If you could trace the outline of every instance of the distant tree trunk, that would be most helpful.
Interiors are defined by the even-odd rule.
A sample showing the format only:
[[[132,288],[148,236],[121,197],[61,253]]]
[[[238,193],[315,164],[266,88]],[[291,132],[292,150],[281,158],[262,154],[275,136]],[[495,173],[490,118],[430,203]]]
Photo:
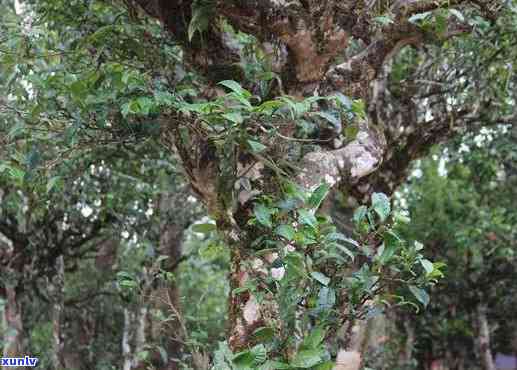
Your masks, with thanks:
[[[147,338],[146,334],[148,323],[148,308],[146,304],[141,305],[143,306],[138,307],[134,316],[134,322],[132,326],[134,327],[134,344],[133,355],[132,368],[137,369],[144,369],[146,361],[141,357],[143,351],[145,351],[147,343]]]
[[[17,245],[6,242],[0,238],[0,249],[3,253],[0,257],[1,267],[8,278],[13,280],[3,282],[3,298],[5,299],[4,314],[4,321],[5,329],[3,341],[3,357],[20,357],[24,355],[25,345],[25,336],[22,309],[22,287],[20,281],[23,269],[22,257],[16,253]]]
[[[149,344],[148,331],[149,316],[148,314],[149,310],[147,301],[143,300],[138,304],[128,308],[124,308],[124,324],[122,342],[122,352],[124,361],[123,370],[140,369],[146,369],[149,358],[143,354]]]
[[[58,370],[65,369],[64,360],[64,334],[62,330],[62,325],[64,318],[64,260],[62,255],[56,259],[56,273],[49,283],[49,291],[52,302],[52,309],[53,339],[53,346],[52,361],[54,369]]]
[[[162,370],[175,370],[179,369],[178,359],[180,359],[183,351],[182,343],[185,338],[182,332],[179,315],[181,311],[180,302],[180,294],[177,280],[178,276],[174,273],[182,257],[182,246],[185,224],[170,214],[174,200],[174,195],[171,193],[161,193],[158,204],[160,213],[160,231],[159,254],[168,257],[163,263],[162,267],[164,271],[174,274],[174,281],[165,281],[161,280],[157,282],[157,286],[151,292],[151,301],[154,309],[162,313],[160,316],[168,319],[164,322],[158,322],[155,320],[151,323],[153,332],[152,336],[155,341],[165,336],[164,348],[167,353],[167,362],[156,368]]]
[[[4,342],[3,357],[15,357],[22,356],[24,352],[24,329],[22,317],[22,306],[20,302],[20,297],[17,293],[16,287],[10,286],[6,286],[5,291],[5,298],[6,300],[4,310],[4,317],[6,328],[4,336]]]
[[[400,365],[404,368],[410,365],[412,361],[415,338],[415,329],[408,317],[406,317],[403,324],[405,329],[406,335],[404,347],[404,350],[402,354],[401,361]]]
[[[487,316],[487,307],[485,303],[480,303],[477,307],[477,319],[479,342],[479,354],[482,360],[482,365],[485,370],[496,370],[490,347],[490,331]]]
[[[132,357],[131,347],[130,343],[132,335],[132,324],[131,313],[130,309],[126,307],[124,310],[124,323],[122,339],[122,346],[123,366],[123,370],[131,370],[132,366],[132,361],[133,355]]]

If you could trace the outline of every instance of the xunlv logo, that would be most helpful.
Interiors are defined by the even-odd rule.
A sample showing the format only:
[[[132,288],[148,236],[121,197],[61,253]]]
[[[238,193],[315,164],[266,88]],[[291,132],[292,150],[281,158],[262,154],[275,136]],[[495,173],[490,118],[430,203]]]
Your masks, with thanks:
[[[35,367],[38,361],[38,359],[36,358],[32,358],[28,356],[24,356],[26,357],[18,358],[0,358],[0,365],[4,367],[11,367],[20,366],[31,367]]]

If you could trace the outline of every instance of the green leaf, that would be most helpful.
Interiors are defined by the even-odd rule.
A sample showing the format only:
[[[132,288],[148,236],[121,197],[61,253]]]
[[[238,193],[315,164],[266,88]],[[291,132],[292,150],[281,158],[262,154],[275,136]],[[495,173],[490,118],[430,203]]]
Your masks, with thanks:
[[[353,102],[352,102],[351,98],[339,92],[335,94],[335,96],[336,100],[346,109],[351,109],[352,105]]]
[[[210,3],[207,4],[202,2],[193,2],[192,11],[192,17],[188,27],[188,36],[189,42],[192,40],[196,32],[200,33],[205,32],[208,28],[209,23],[213,10]]]
[[[410,217],[407,216],[398,212],[397,212],[394,217],[394,221],[397,223],[404,224],[409,224],[411,221]]]
[[[219,348],[215,351],[214,356],[214,363],[213,370],[232,370],[231,363],[234,356],[226,342],[219,342]]]
[[[252,110],[253,107],[250,101],[244,96],[238,93],[234,92],[227,94],[228,97],[232,97],[233,98],[242,104],[246,109],[248,111]]]
[[[320,272],[314,271],[310,273],[311,277],[313,278],[325,286],[329,286],[328,285],[331,279],[322,273]]]
[[[239,112],[230,112],[222,115],[222,117],[223,117],[229,121],[237,124],[241,124],[243,122],[243,118],[241,113]]]
[[[133,288],[137,287],[137,283],[135,281],[129,280],[122,280],[118,282],[121,287]]]
[[[196,224],[192,226],[192,230],[195,232],[200,233],[207,234],[215,230],[216,230],[216,225],[211,223],[205,223],[203,224]]]
[[[294,357],[290,364],[295,367],[300,368],[310,368],[318,364],[322,361],[322,351],[318,349],[308,349],[306,350],[300,350]]]
[[[54,176],[56,177],[52,177],[47,183],[46,188],[46,192],[47,194],[60,182],[61,178],[60,176]]]
[[[250,350],[246,350],[238,353],[234,356],[233,360],[233,364],[239,369],[251,369],[254,363],[254,356]]]
[[[322,287],[319,292],[318,295],[318,299],[317,303],[319,308],[324,310],[331,309],[335,304],[336,300],[336,296],[335,291],[331,288],[326,287]]]
[[[31,170],[36,168],[41,162],[41,156],[39,150],[35,147],[33,147],[29,152],[26,157],[26,163],[27,167]]]
[[[304,256],[297,252],[292,252],[285,255],[286,269],[286,273],[287,281],[294,280],[298,280],[303,277],[304,279],[306,275],[305,269]]]
[[[258,342],[267,342],[271,341],[274,337],[275,335],[274,330],[270,327],[263,327],[256,329],[253,333],[253,339],[257,341]]]
[[[236,365],[237,369],[251,369],[255,368],[266,361],[267,357],[267,353],[266,349],[263,344],[259,344],[249,350],[243,351],[236,354],[233,359],[233,364]]]
[[[334,232],[327,235],[326,238],[327,241],[342,241],[350,244],[358,248],[360,247],[360,245],[356,240],[346,237],[343,233]]]
[[[256,204],[254,208],[254,214],[258,222],[264,226],[271,228],[272,226],[272,222],[271,217],[273,213],[273,210],[269,209],[269,208],[262,204]]]
[[[390,201],[389,199],[385,194],[381,193],[373,193],[372,196],[372,207],[377,214],[379,215],[381,222],[385,221],[389,215],[391,211]]]
[[[21,181],[25,178],[26,172],[19,168],[13,167],[9,167],[8,166],[9,174],[12,178],[16,180]]]
[[[213,242],[211,242],[200,248],[199,253],[200,257],[206,260],[214,260],[214,259],[219,257],[224,254],[224,250],[225,248],[219,243]]]
[[[267,113],[271,114],[272,113],[284,105],[283,104],[282,102],[278,100],[269,100],[271,101],[266,101],[264,102],[260,105],[254,108],[254,111],[258,112]]]
[[[17,122],[10,130],[7,135],[8,139],[12,140],[17,138],[19,135],[23,134],[26,128],[25,122],[21,121],[19,122]]]
[[[284,238],[289,241],[293,240],[294,237],[296,232],[294,228],[290,225],[284,224],[283,225],[279,225],[275,230],[275,234],[280,236]]]
[[[423,289],[417,287],[413,285],[409,285],[409,289],[411,292],[420,303],[425,307],[427,306],[430,300],[430,298],[427,292]]]
[[[139,113],[143,114],[144,115],[148,115],[153,107],[154,104],[152,99],[148,97],[140,97],[135,101],[138,103],[139,109]]]
[[[247,142],[251,149],[254,153],[259,153],[267,149],[267,146],[264,145],[259,142],[251,140],[247,140]]]
[[[374,20],[378,23],[383,26],[394,23],[393,19],[387,16],[379,16],[374,18]]]
[[[305,350],[300,350],[294,357],[290,364],[292,366],[298,368],[310,368],[316,365],[322,361],[321,354],[321,350],[317,349],[309,349]]]
[[[131,112],[130,111],[130,104],[128,103],[123,103],[121,109],[121,115],[122,113],[123,117],[127,117]]]
[[[252,95],[249,91],[241,87],[241,85],[235,81],[231,80],[225,80],[218,83],[220,85],[222,85],[226,87],[237,94],[247,99],[249,99]]]
[[[355,140],[359,131],[359,127],[356,125],[348,125],[344,130],[346,138],[349,140]]]
[[[363,100],[359,99],[355,100],[354,100],[352,104],[351,110],[355,115],[359,117],[364,118],[366,114],[365,111],[365,104]]]
[[[318,365],[315,369],[316,370],[330,370],[334,369],[335,364],[332,361],[328,361]],[[365,369],[363,370],[368,370],[366,369]]]
[[[326,334],[326,330],[319,326],[311,330],[308,336],[304,338],[301,348],[308,349],[317,349],[324,339]]]
[[[299,211],[298,209],[299,221],[300,223],[306,225],[313,226],[311,227],[316,227],[317,225],[317,220],[315,216],[309,211],[304,209],[300,209]]]
[[[239,287],[234,289],[232,292],[233,295],[237,295],[241,293],[243,293],[251,290],[250,289],[250,288],[245,286],[243,287]]]
[[[407,20],[411,23],[416,23],[420,21],[424,20],[430,16],[431,14],[431,12],[426,12],[422,13],[416,14],[412,16]]]
[[[321,117],[329,122],[335,127],[339,127],[341,124],[341,120],[335,115],[330,112],[322,111],[317,111],[319,112],[314,112],[313,114],[318,116]]]
[[[268,361],[262,365],[259,369],[260,370],[292,370],[292,369],[291,365],[284,363],[276,361]]]
[[[330,188],[329,184],[324,183],[316,188],[312,193],[308,201],[308,205],[312,208],[314,209],[318,209],[325,198],[329,192]]]
[[[251,351],[254,356],[254,365],[259,365],[263,363],[267,360],[267,351],[264,345],[262,344],[258,344],[251,349]]]
[[[449,8],[449,13],[455,16],[460,22],[464,22],[465,20],[465,19],[462,13],[456,9],[451,8],[450,10]]]
[[[355,257],[354,253],[344,246],[340,245],[341,244],[336,244],[336,247],[350,257],[352,261],[356,258]]]
[[[142,361],[146,361],[149,357],[149,351],[145,350],[138,352],[136,356],[138,359]]]
[[[367,207],[365,206],[360,206],[354,211],[353,220],[355,223],[359,223],[363,221],[365,219],[367,212]]]
[[[393,243],[383,243],[381,247],[380,247],[378,251],[379,261],[383,266],[385,264],[394,256],[397,249],[397,244]]]
[[[159,352],[161,359],[163,363],[167,363],[168,361],[168,356],[167,352],[163,347],[159,346],[157,346],[157,348]]]
[[[430,261],[426,259],[420,259],[420,262],[427,274],[431,274],[433,272],[434,268],[433,263]]]
[[[81,80],[80,80],[73,82],[70,86],[70,91],[73,98],[77,99],[81,99],[85,96],[88,91],[86,84]]]
[[[443,37],[445,34],[447,30],[447,19],[446,14],[441,13],[437,13],[435,16],[435,30],[438,35]]]

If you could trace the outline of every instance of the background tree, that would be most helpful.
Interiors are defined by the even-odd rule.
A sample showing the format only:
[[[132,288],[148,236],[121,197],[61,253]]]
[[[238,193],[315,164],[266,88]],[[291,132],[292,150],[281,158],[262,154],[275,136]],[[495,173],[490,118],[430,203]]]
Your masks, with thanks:
[[[500,130],[486,131],[482,134],[465,138],[421,164],[417,173],[420,177],[414,177],[404,194],[413,219],[404,233],[407,237],[427,241],[428,249],[432,259],[444,262],[446,278],[432,289],[433,299],[429,308],[418,315],[414,327],[414,344],[419,368],[427,368],[433,360],[443,359],[448,369],[495,369],[493,358],[496,352],[514,354],[513,338],[506,330],[514,325],[508,311],[514,303],[516,260],[515,210],[509,199],[515,199],[515,135],[502,135]],[[462,149],[458,152],[450,150],[455,147]]]

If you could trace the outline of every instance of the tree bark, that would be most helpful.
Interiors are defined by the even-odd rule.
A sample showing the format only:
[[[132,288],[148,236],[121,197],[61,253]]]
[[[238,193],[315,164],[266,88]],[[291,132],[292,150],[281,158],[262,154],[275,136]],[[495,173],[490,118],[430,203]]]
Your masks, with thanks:
[[[184,350],[185,334],[181,326],[181,306],[178,282],[179,277],[176,270],[182,258],[182,249],[183,237],[186,226],[190,221],[190,215],[184,214],[180,217],[172,213],[177,210],[178,203],[185,203],[188,193],[181,191],[176,193],[170,192],[161,192],[157,202],[157,207],[160,214],[159,233],[159,246],[158,251],[159,255],[168,257],[162,263],[161,269],[166,272],[174,274],[174,279],[167,281],[160,279],[154,282],[154,286],[149,290],[149,298],[151,305],[151,310],[156,314],[149,314],[151,334],[150,340],[155,344],[161,345],[167,354],[165,363],[158,352],[153,354],[153,365],[159,370],[177,370]],[[165,323],[161,318],[166,318]]]
[[[406,336],[404,345],[404,349],[401,358],[401,362],[400,364],[402,368],[408,367],[411,363],[413,359],[413,352],[415,341],[415,329],[412,322],[410,321],[410,317],[405,316],[403,323],[405,331]]]
[[[264,258],[253,258],[247,255],[245,247],[241,246],[233,247],[231,259],[230,285],[231,291],[229,301],[229,322],[230,326],[228,343],[234,352],[244,349],[250,345],[252,341],[252,334],[258,328],[263,326],[274,327],[281,324],[273,322],[278,316],[278,308],[270,294],[266,294],[263,301],[259,304],[255,295],[250,292],[246,289],[247,283],[255,277],[260,276],[267,275],[266,265],[270,263]],[[238,294],[234,291],[243,291]],[[271,262],[272,256],[269,259]]]
[[[53,329],[53,346],[52,361],[54,369],[60,370],[65,368],[64,361],[64,334],[62,328],[64,317],[64,260],[62,255],[56,259],[56,273],[49,283],[49,291],[52,302],[52,308],[51,312]]]
[[[12,287],[5,287],[6,294],[5,296],[6,300],[4,310],[6,329],[4,336],[4,342],[3,357],[15,357],[22,356],[24,352],[24,328],[22,318],[22,309],[19,296],[17,295],[16,288]]]
[[[130,343],[132,335],[132,323],[131,312],[128,308],[124,308],[124,322],[122,340],[122,348],[123,366],[123,370],[131,370],[132,366],[132,356],[131,347]]]
[[[20,256],[15,253],[16,249],[16,244],[7,239],[4,240],[0,239],[0,245],[3,255],[0,255],[3,272],[9,281],[3,282],[3,286],[0,289],[3,288],[3,297],[5,301],[4,312],[3,310],[5,327],[3,345],[3,357],[20,357],[25,355],[25,336],[22,307],[22,288],[18,280],[22,274],[21,270],[23,266],[20,262]]]
[[[482,365],[485,370],[496,370],[490,346],[490,329],[487,316],[487,305],[484,303],[479,303],[476,309],[479,341],[479,354],[482,361]]]
[[[134,342],[133,355],[132,368],[137,369],[144,369],[146,360],[141,360],[140,357],[148,344],[147,330],[149,317],[148,316],[148,309],[147,304],[143,304],[142,306],[138,307],[134,315],[134,321],[133,325],[134,335]]]

